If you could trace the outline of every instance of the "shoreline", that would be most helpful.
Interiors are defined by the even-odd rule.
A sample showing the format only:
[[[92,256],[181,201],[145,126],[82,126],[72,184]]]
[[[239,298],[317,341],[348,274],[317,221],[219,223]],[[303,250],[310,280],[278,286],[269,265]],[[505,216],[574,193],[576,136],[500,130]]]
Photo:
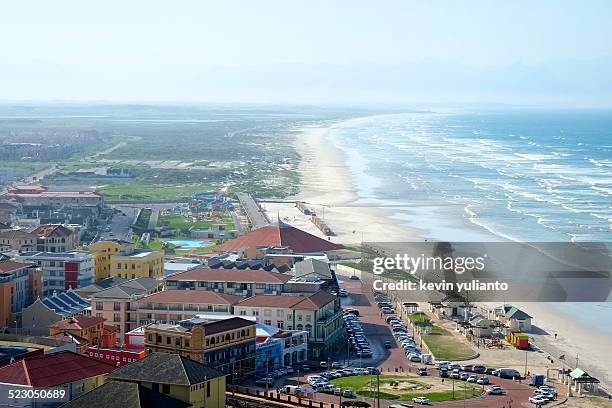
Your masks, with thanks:
[[[302,181],[299,194],[289,198],[306,202],[330,225],[337,235],[329,239],[333,242],[351,244],[366,241],[411,241],[429,239],[430,235],[447,236],[456,241],[460,233],[463,239],[483,240],[487,233],[480,234],[469,225],[470,221],[463,218],[455,225],[445,225],[444,220],[432,215],[449,208],[442,203],[438,205],[405,207],[384,206],[374,203],[360,202],[355,179],[347,162],[347,154],[330,140],[329,134],[335,125],[303,128],[293,144],[302,158],[298,168]],[[610,342],[610,335],[596,330],[590,325],[580,322],[577,317],[543,303],[517,303],[516,305],[534,316],[534,326],[542,330],[529,334],[537,345],[554,359],[556,366],[560,366],[558,357],[565,353],[565,365],[575,366],[576,352],[579,356],[579,366],[600,379],[604,388],[612,392],[612,379],[608,372],[612,362],[612,356],[600,354]],[[277,211],[281,217],[296,226],[323,237],[320,231],[294,207],[265,205],[268,212]],[[558,333],[558,339],[554,340],[554,332]]]

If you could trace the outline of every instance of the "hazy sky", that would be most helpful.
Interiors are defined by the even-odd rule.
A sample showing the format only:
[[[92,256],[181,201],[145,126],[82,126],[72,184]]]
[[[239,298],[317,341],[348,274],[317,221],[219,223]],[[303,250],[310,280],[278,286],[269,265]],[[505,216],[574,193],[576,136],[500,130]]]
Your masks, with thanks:
[[[90,2],[61,0],[53,2],[18,1],[5,4],[0,15],[0,100],[100,100],[309,102],[404,103],[459,101],[532,102],[570,104],[612,105],[612,4],[608,1],[333,1],[116,1]]]

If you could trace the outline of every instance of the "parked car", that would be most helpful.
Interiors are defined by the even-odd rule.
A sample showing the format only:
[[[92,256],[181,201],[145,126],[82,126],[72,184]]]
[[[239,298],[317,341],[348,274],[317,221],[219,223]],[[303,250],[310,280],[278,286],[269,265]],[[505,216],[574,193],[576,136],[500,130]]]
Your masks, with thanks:
[[[351,275],[350,279],[353,280],[359,280],[359,277],[356,275]]]
[[[465,372],[461,372],[463,373],[460,373],[459,378],[460,380],[467,381],[467,379],[471,376],[467,373]]]
[[[469,376],[466,381],[472,383],[476,383],[478,379],[478,376],[476,375],[469,375]]]
[[[413,402],[418,404],[427,405],[431,402],[430,401],[428,398],[424,397],[415,397],[417,398],[413,398]]]
[[[427,368],[423,367],[420,367],[419,369],[418,367],[417,374],[420,376],[428,376]]]
[[[470,364],[466,364],[468,365],[463,365],[461,366],[461,370],[467,372],[472,372],[474,366]]]
[[[346,389],[342,391],[342,397],[347,398],[355,398],[356,396],[352,389]]]
[[[482,365],[474,365],[472,369],[472,372],[476,373],[480,373],[481,374],[485,373],[486,369],[486,367]]]
[[[310,366],[307,364],[305,364],[301,366],[301,370],[304,372],[306,372],[310,371]]]
[[[543,405],[548,403],[548,399],[538,395],[534,395],[530,397],[529,398],[529,402],[530,402],[536,405]]]
[[[336,369],[342,368],[342,367],[341,363],[337,362],[332,362],[331,368]]]
[[[327,363],[326,361],[322,361],[319,363],[319,367],[324,369],[327,368]]]
[[[481,385],[488,385],[490,383],[489,378],[485,376],[482,376],[478,378],[476,382]]]

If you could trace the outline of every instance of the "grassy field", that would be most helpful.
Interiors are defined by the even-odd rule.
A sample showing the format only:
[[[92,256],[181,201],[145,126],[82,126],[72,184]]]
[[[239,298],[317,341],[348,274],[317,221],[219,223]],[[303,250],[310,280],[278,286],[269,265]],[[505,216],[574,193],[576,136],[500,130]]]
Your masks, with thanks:
[[[433,401],[445,401],[453,399],[453,392],[449,381],[442,383],[441,379],[434,377],[415,377],[401,376],[379,375],[380,387],[380,398],[387,400],[410,400],[416,397],[426,397]],[[366,397],[376,397],[377,380],[376,376],[363,375],[361,376],[353,376],[332,380],[331,383],[342,388],[350,388],[359,395]],[[455,399],[460,399],[464,397],[464,391],[466,397],[469,398],[482,394],[482,387],[457,381],[455,384]],[[393,383],[398,383],[397,387],[392,386]],[[372,391],[370,391],[370,385],[372,385]]]
[[[475,352],[470,346],[458,339],[445,329],[435,325],[432,325],[430,334],[422,334],[423,341],[427,346],[436,359],[449,360],[463,358],[471,356],[475,354]]]
[[[162,201],[188,199],[193,194],[199,192],[211,190],[211,184],[173,185],[164,185],[146,184],[135,182],[117,184],[110,184],[97,188],[96,191],[103,193],[107,202],[120,201]]]
[[[14,168],[16,177],[23,177],[28,176],[46,168],[51,167],[50,163],[41,162],[25,161],[2,161],[1,167],[5,167]]]
[[[180,229],[186,232],[191,228],[204,229],[210,228],[214,224],[224,224],[226,229],[230,230],[234,229],[234,224],[232,218],[227,215],[220,215],[209,221],[207,220],[193,220],[181,215],[169,214],[161,214],[158,219],[157,226],[164,226],[175,229]]]

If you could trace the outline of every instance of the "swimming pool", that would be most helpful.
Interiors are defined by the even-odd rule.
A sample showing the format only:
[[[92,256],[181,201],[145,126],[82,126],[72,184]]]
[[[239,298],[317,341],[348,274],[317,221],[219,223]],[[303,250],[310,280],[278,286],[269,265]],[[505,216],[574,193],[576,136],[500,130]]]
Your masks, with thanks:
[[[197,248],[209,246],[212,244],[210,242],[197,240],[180,240],[176,239],[178,240],[168,240],[164,241],[164,242],[175,245],[175,246],[188,249],[191,248]]]

